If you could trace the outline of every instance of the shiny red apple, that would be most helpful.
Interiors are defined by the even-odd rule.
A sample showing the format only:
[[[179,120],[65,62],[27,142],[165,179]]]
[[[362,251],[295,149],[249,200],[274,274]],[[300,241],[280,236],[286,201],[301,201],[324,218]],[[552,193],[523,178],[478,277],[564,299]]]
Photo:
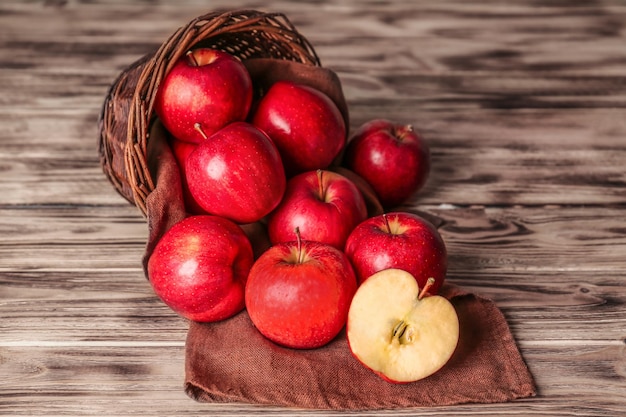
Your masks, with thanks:
[[[226,319],[241,311],[244,307],[246,279],[254,260],[250,242],[240,227],[227,219],[215,216],[200,215],[188,217],[172,226],[160,239],[149,259],[147,267],[149,280],[157,296],[174,311],[187,319],[202,322],[211,322]]]
[[[209,136],[231,122],[245,120],[251,106],[253,92],[251,78],[246,68],[239,59],[228,53],[209,48],[200,48],[191,50],[177,60],[158,88],[154,106],[156,113],[167,130],[180,140],[197,143],[202,142],[205,136]],[[202,128],[203,133],[198,132],[198,127]]]
[[[366,180],[372,187],[376,193],[382,205],[387,209],[395,207],[403,203],[423,187],[427,180],[430,170],[430,152],[426,143],[410,125],[397,124],[385,119],[375,119],[360,126],[350,138],[345,151],[343,164]]]
[[[326,95],[320,91],[311,87],[289,81],[278,81],[272,85],[260,101],[251,122],[266,133],[276,144],[282,157],[288,177],[307,171],[327,168],[344,147],[346,139],[346,126],[341,113],[336,104]]]
[[[273,246],[257,259],[250,272],[245,292],[246,307],[251,320],[260,333],[273,342],[291,348],[306,349],[324,346],[337,336],[345,325],[351,300],[356,290],[356,281],[353,270],[344,253],[333,247],[322,243],[297,239],[291,242],[281,243]]]
[[[225,217],[239,223],[252,223],[261,219],[277,207],[283,196],[287,184],[280,156],[273,142],[262,132],[251,124],[244,122],[234,122],[208,137],[188,156],[186,166],[187,182],[192,195],[201,207],[208,213]]]
[[[429,222],[416,214],[405,212],[393,212],[369,218],[357,226],[349,236],[344,249],[354,268],[360,284],[377,272],[385,269],[394,268],[401,269],[408,272],[414,276],[420,288],[424,287],[430,278],[435,279],[430,288],[431,294],[436,294],[443,283],[447,272],[447,253],[444,241],[435,227]]]
[[[343,250],[347,238],[355,226],[367,218],[368,213],[365,201],[359,190],[354,183],[347,178],[337,173],[324,170],[317,170],[300,174],[290,179],[287,183],[287,187],[283,199],[279,205],[270,215],[268,221],[268,232],[272,243],[286,242],[294,240],[294,229],[299,228],[302,239],[322,242]]]

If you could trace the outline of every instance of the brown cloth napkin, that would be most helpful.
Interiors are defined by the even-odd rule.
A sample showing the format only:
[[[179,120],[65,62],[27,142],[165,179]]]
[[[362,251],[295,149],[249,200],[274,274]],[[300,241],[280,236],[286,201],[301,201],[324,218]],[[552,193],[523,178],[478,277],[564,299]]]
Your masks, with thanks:
[[[442,370],[424,380],[402,385],[385,382],[361,365],[351,355],[343,332],[327,346],[312,350],[296,350],[280,347],[264,338],[253,326],[245,311],[225,321],[210,324],[190,323],[186,345],[186,366],[185,391],[193,399],[205,402],[241,402],[318,409],[352,410],[503,402],[535,395],[535,385],[510,331],[505,318],[494,302],[447,284],[440,293],[450,299],[457,310],[460,321],[460,340],[455,354]],[[144,258],[144,267],[161,235],[186,215],[182,194],[180,174],[162,127],[156,122],[151,131],[148,155],[156,188],[146,199],[149,235]],[[347,108],[338,81],[332,72],[319,68],[260,60],[247,65],[257,82],[257,87],[262,89],[278,78],[295,79],[323,89],[338,103],[347,121]]]
[[[311,350],[295,350],[281,347],[265,339],[253,326],[245,311],[227,321],[210,324],[191,323],[187,337],[185,390],[190,397],[203,402],[249,402],[261,404],[318,409],[352,410],[453,405],[467,403],[490,403],[503,402],[536,395],[534,382],[519,352],[503,315],[492,301],[467,293],[452,285],[444,285],[441,294],[449,298],[457,310],[460,322],[460,340],[454,355],[442,369],[428,378],[409,384],[392,384],[384,381],[362,366],[351,354],[343,331],[327,347]]]

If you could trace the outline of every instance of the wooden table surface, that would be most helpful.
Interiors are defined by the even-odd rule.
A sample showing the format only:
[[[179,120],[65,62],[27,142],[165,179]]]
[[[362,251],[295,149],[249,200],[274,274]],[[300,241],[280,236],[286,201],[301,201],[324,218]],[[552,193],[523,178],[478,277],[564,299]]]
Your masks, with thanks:
[[[0,415],[182,416],[187,415],[344,415],[339,413],[285,409],[244,404],[199,404],[183,394],[184,345],[188,325],[155,297],[139,265],[148,231],[141,213],[116,193],[101,171],[97,151],[97,118],[108,87],[124,67],[152,50],[193,17],[221,8],[250,8],[284,12],[315,47],[324,65],[339,73],[350,108],[352,129],[370,118],[381,117],[414,124],[429,142],[433,158],[431,177],[424,191],[403,208],[422,212],[436,223],[449,248],[449,281],[494,300],[505,315],[538,387],[538,396],[510,403],[353,413],[360,415],[447,415],[626,416],[626,3],[622,1],[496,1],[328,0],[319,2],[255,1],[206,1],[2,0],[0,12]]]

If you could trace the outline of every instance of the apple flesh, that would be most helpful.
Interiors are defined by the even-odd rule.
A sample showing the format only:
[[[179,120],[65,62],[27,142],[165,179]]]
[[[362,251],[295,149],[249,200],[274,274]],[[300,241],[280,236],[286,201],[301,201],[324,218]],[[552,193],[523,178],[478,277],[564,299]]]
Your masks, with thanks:
[[[254,261],[252,248],[248,239],[239,226],[229,220],[215,216],[200,215],[185,218],[170,228],[158,242],[148,261],[147,270],[150,283],[157,296],[176,313],[190,320],[201,322],[212,322],[226,319],[243,310],[245,298],[245,286],[249,271]]]
[[[357,225],[348,238],[345,247],[346,254],[354,266],[360,284],[370,276],[383,269],[396,268],[403,269],[415,277],[419,286],[424,287],[429,278],[433,278],[434,282],[430,289],[431,293],[436,294],[443,283],[447,272],[447,252],[445,244],[437,229],[429,222],[416,214],[407,212],[392,212],[369,218]]]
[[[257,259],[250,272],[245,291],[246,307],[251,320],[260,333],[270,340],[282,346],[299,349],[310,349],[324,346],[337,336],[344,327],[350,303],[356,289],[356,280],[351,265],[343,253],[332,246],[312,241],[302,241],[299,237],[296,241],[281,243],[273,246]]]
[[[357,290],[350,306],[347,322],[347,339],[351,352],[361,363],[388,382],[399,383],[408,383],[428,377],[442,368],[449,360],[455,351],[459,338],[459,321],[455,308],[446,298],[436,295],[428,295],[428,289],[420,290],[414,277],[406,271],[395,269],[388,269],[379,272],[368,278]]]
[[[294,230],[298,228],[302,239],[316,241],[329,244],[339,249],[343,250],[347,238],[353,229],[358,224],[367,218],[367,207],[361,193],[354,183],[345,177],[334,172],[322,170],[318,170],[299,174],[288,181],[284,197],[280,204],[271,214],[268,220],[268,229],[271,242],[275,244],[281,242],[292,241],[294,237]]]
[[[344,147],[346,140],[346,126],[341,113],[336,104],[326,95],[320,91],[311,87],[289,81],[278,81],[272,85],[260,101],[251,122],[266,133],[274,142],[279,150],[284,163],[287,176],[291,177],[299,173],[327,168]]]
[[[423,187],[427,180],[430,170],[430,152],[428,146],[411,125],[397,124],[385,119],[376,119],[361,125],[350,138],[346,147],[343,164],[365,179],[372,187],[383,205],[387,210],[403,203]]]
[[[158,88],[154,106],[156,113],[168,131],[180,140],[196,143],[202,142],[205,136],[209,136],[231,122],[245,120],[251,106],[253,91],[251,78],[243,63],[231,54],[211,48],[199,48],[190,51],[177,60]],[[204,135],[197,130],[197,125],[201,125]]]
[[[280,156],[272,141],[262,132],[251,124],[244,122],[234,122],[207,138],[188,156],[186,166],[187,183],[192,196],[207,213],[225,217],[238,223],[253,223],[261,219],[277,207],[283,196],[286,186],[286,180]]]

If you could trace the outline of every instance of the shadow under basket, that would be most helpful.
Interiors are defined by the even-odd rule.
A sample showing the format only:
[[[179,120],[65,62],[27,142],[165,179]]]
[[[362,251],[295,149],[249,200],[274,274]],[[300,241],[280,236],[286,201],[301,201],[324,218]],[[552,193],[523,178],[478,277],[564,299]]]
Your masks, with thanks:
[[[149,167],[148,152],[151,125],[155,118],[153,110],[154,101],[159,85],[178,59],[191,49],[199,47],[209,47],[230,53],[243,61],[260,58],[294,62],[315,67],[321,67],[319,58],[308,40],[298,32],[286,16],[280,13],[267,13],[254,10],[236,10],[238,11],[213,12],[197,17],[171,35],[154,53],[147,54],[126,68],[113,83],[105,99],[99,119],[99,152],[101,165],[108,179],[122,196],[135,205],[146,215],[146,198],[155,189],[155,182]]]

